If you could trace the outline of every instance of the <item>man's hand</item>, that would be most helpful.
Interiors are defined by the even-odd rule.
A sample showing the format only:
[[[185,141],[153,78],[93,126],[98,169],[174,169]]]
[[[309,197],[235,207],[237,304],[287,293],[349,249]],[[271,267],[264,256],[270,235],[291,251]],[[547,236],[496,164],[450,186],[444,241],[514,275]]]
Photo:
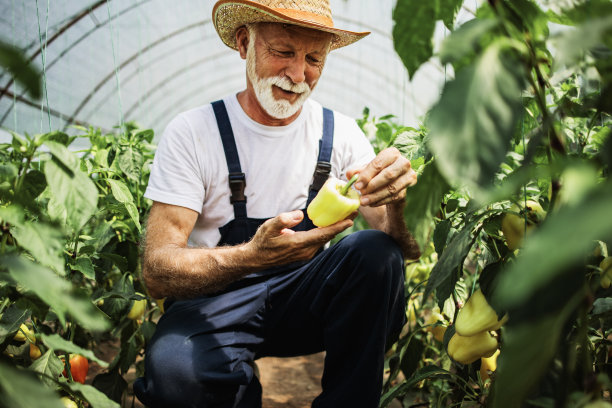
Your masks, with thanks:
[[[264,222],[257,231],[253,239],[246,244],[248,248],[256,254],[258,259],[265,265],[274,266],[299,261],[311,259],[322,246],[341,232],[353,225],[353,221],[349,219],[344,220],[327,227],[317,228],[307,231],[295,231],[291,229],[300,223],[305,215],[298,210],[281,214]]]
[[[406,196],[406,188],[415,185],[417,181],[417,176],[415,171],[411,167],[410,161],[401,155],[398,149],[392,147],[383,150],[367,165],[361,169],[352,170],[347,172],[347,177],[350,179],[354,174],[359,173],[359,178],[354,187],[361,192],[361,204],[364,206],[376,207],[388,204],[403,202]]]

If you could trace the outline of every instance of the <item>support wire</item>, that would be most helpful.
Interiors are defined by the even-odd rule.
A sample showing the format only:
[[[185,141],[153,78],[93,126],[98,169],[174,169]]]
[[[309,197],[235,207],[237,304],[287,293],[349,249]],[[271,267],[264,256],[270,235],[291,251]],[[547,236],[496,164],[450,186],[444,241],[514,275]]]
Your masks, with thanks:
[[[121,92],[120,81],[118,68],[114,41],[113,36],[113,26],[111,12],[110,4],[110,0],[107,0],[107,10],[108,14],[110,35],[111,39],[111,43],[116,82],[119,107],[120,119],[120,127],[123,128],[124,124],[124,119],[123,114]]]
[[[47,115],[49,128],[49,132],[51,132],[51,117],[49,111],[50,106],[49,103],[47,86],[46,67],[47,42],[48,34],[49,5],[50,0],[47,0],[46,16],[45,29],[45,42],[43,47],[42,40],[42,36],[40,22],[40,15],[39,11],[38,0],[36,0],[36,9],[37,15],[38,31],[39,43],[42,51],[41,54],[43,73],[43,82],[44,98],[41,102],[41,110],[40,133],[43,133],[43,127],[44,107],[45,101],[47,106]]]

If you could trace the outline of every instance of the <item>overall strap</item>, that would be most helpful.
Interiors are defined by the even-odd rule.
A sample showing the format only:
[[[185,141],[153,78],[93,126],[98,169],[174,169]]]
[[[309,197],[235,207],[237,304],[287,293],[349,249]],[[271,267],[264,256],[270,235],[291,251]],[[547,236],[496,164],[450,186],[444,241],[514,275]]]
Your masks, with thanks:
[[[313,178],[313,182],[310,187],[307,205],[308,206],[328,178],[331,171],[331,156],[333,144],[334,126],[334,118],[333,111],[323,107],[323,133],[322,138],[319,142],[319,154],[317,163]]]
[[[220,134],[229,171],[229,185],[231,193],[230,201],[234,208],[234,213],[235,219],[247,217],[246,203],[247,199],[244,193],[246,182],[245,174],[242,172],[236,144],[226,108],[222,99],[212,103],[213,108]]]

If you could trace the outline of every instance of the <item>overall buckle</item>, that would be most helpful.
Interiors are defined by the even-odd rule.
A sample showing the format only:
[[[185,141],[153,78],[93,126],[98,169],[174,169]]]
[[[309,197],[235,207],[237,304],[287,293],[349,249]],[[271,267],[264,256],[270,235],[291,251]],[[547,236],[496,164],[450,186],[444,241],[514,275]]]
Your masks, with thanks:
[[[247,200],[245,194],[244,196],[244,192],[246,185],[246,181],[245,174],[241,172],[242,173],[229,173],[229,184],[231,193],[230,202],[233,203],[238,201],[242,201],[246,202]]]
[[[331,163],[323,161],[316,162],[317,163],[313,177],[313,181],[310,187],[311,190],[320,190],[320,189],[328,178],[332,168]]]

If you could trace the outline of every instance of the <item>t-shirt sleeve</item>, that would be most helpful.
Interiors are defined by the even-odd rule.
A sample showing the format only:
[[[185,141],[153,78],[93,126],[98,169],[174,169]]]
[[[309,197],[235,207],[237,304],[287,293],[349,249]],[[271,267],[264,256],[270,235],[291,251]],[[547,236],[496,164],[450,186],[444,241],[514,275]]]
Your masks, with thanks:
[[[148,185],[144,196],[154,201],[185,207],[201,213],[205,192],[203,180],[197,156],[197,152],[193,138],[193,132],[185,119],[180,116],[169,123],[162,136],[157,148],[154,158]]]

